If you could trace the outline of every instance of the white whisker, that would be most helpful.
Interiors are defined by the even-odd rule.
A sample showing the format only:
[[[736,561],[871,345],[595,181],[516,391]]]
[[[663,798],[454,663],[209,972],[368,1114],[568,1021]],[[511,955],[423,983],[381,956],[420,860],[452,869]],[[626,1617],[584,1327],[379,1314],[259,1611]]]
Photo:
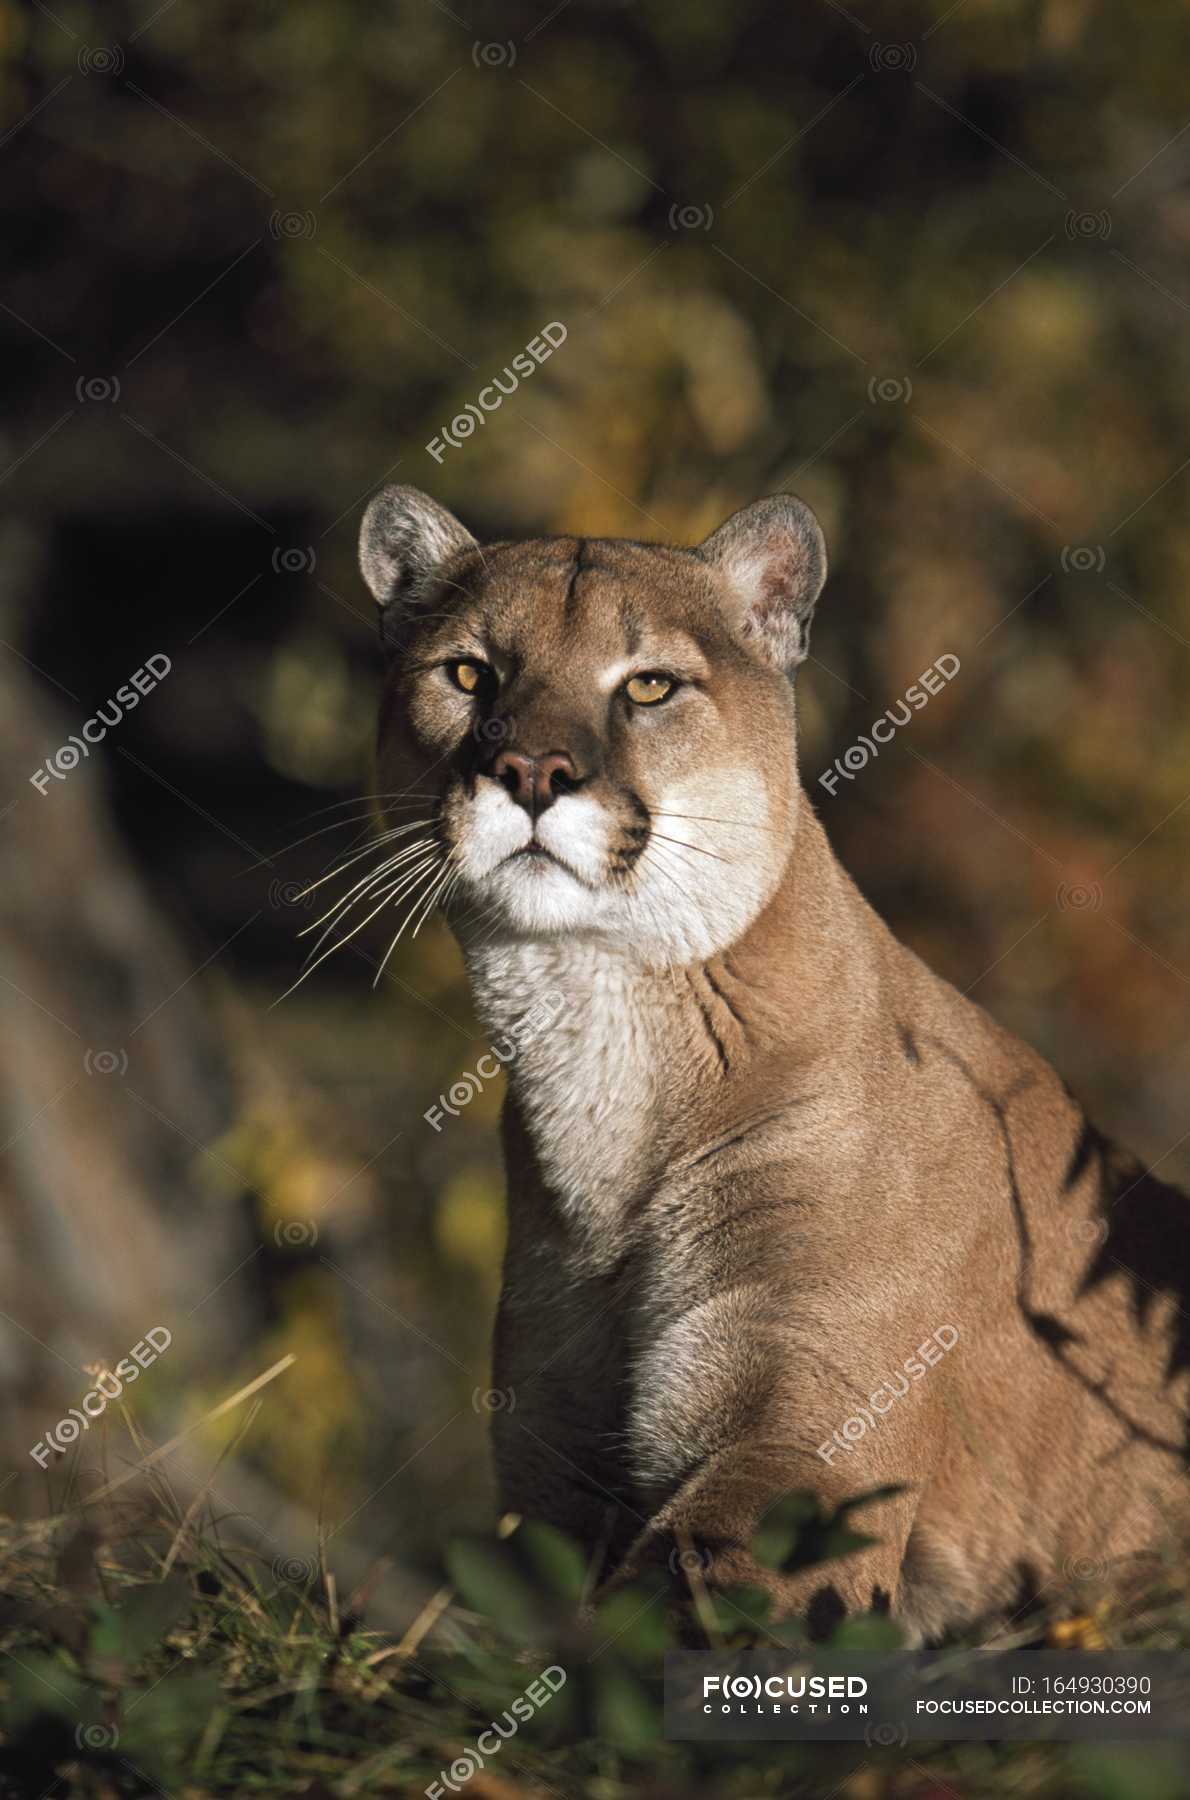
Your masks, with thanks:
[[[407,911],[404,920],[393,938],[377,971],[373,983],[373,988],[377,987],[387,964],[401,937],[408,926],[411,918],[419,903],[421,896],[419,895],[414,898]],[[429,883],[433,882],[436,871],[431,869],[428,878]]]
[[[433,888],[423,907],[417,922],[411,934],[411,938],[415,939],[429,914],[433,908],[451,876],[454,872],[448,867],[443,874],[436,887]]]
[[[700,846],[692,844],[685,840],[678,840],[653,830],[650,834],[651,839],[662,841],[712,858],[726,863],[730,860]]]
[[[273,862],[274,857],[286,855],[319,836],[354,825],[363,826],[376,822],[377,816],[375,809],[369,808],[356,816],[336,821],[315,830],[275,850],[270,857],[262,857],[239,872],[242,876]],[[433,801],[434,796],[427,794],[414,796],[402,803],[410,807]]]
[[[397,867],[400,863],[417,854],[433,841],[428,838],[422,838],[382,861],[377,868],[364,875],[317,920],[305,927],[297,934],[299,938],[310,934],[346,905],[360,888],[364,888]]]
[[[294,992],[311,973],[324,961],[349,942],[398,895],[393,890],[405,891],[405,887],[416,879],[426,865],[422,864],[409,877],[407,871],[402,873],[392,887],[386,890],[379,904],[363,920],[344,936],[340,938],[305,968],[294,983],[274,1002],[274,1006]],[[434,858],[429,858],[426,862],[432,862]]]
[[[774,835],[770,827],[740,819],[729,820],[705,815],[691,815],[662,810],[653,814],[653,818],[685,820],[713,823],[730,828],[742,828],[762,831],[768,835]]]
[[[431,825],[434,821],[426,819],[417,821],[395,828],[371,841],[364,848],[338,864],[304,889],[297,897],[299,901],[306,898],[329,880],[344,872],[365,856],[408,832]]]

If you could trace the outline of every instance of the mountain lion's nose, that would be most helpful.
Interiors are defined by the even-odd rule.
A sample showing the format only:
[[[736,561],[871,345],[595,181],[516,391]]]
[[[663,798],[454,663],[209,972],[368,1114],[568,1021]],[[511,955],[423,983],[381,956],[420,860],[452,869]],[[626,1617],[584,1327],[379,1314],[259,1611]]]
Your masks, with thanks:
[[[535,818],[549,808],[560,794],[571,792],[580,785],[580,777],[572,759],[566,752],[555,752],[536,757],[505,749],[497,755],[490,769],[491,776],[501,783],[514,801]]]

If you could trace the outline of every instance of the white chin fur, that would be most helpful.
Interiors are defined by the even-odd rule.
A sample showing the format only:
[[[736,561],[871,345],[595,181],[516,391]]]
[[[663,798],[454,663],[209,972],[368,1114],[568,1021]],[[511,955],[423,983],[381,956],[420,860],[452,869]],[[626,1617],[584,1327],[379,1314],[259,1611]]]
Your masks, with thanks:
[[[484,781],[461,809],[455,852],[467,892],[482,908],[479,930],[488,930],[493,906],[506,932],[514,938],[576,936],[615,943],[655,965],[703,960],[734,942],[760,910],[775,887],[778,872],[761,851],[768,809],[752,790],[738,791],[736,781],[724,774],[673,790],[655,815],[656,831],[682,844],[651,843],[627,880],[609,878],[608,865],[612,824],[602,804],[586,794],[560,796],[537,823],[537,839],[553,858],[514,855],[534,836],[528,815],[497,785]]]

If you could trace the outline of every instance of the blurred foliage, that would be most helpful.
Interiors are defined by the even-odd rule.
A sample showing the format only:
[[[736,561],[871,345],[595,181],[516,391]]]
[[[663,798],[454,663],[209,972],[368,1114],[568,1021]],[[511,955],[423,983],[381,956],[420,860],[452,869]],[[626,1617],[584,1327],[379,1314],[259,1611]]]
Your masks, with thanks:
[[[360,836],[375,691],[374,621],[353,566],[361,503],[387,477],[423,484],[482,532],[595,531],[696,540],[741,502],[788,485],[820,511],[834,562],[800,696],[806,781],[845,862],[887,918],[932,963],[1050,1054],[1099,1117],[1172,1175],[1185,1164],[1190,919],[1183,878],[1190,819],[1190,525],[1187,521],[1187,46],[1182,8],[1068,0],[777,7],[764,0],[486,5],[116,0],[106,8],[0,2],[4,136],[1,496],[9,583],[1,634],[86,716],[147,654],[165,649],[174,672],[113,738],[102,759],[121,826],[156,896],[233,993],[263,1056],[283,1071],[262,1104],[253,1080],[222,1156],[241,1177],[257,1240],[258,1340],[234,1370],[174,1365],[191,1413],[292,1342],[303,1348],[303,1394],[253,1440],[279,1485],[362,1515],[364,1536],[428,1551],[442,1517],[477,1523],[490,1504],[482,1404],[502,1217],[490,1090],[436,1134],[422,1114],[481,1049],[454,950],[436,925],[403,948],[373,995],[382,938],[363,936],[272,1012],[299,969],[298,931],[318,917],[302,888]],[[815,780],[944,651],[962,659],[959,677],[832,799]],[[426,444],[552,319],[569,334],[558,352],[439,464]]]
[[[811,1646],[800,1623],[770,1619],[766,1597],[749,1591],[701,1594],[699,1635],[691,1637],[686,1567],[661,1567],[622,1589],[593,1600],[583,1552],[561,1534],[539,1523],[456,1540],[446,1553],[451,1581],[397,1641],[371,1626],[364,1599],[338,1595],[330,1565],[293,1558],[271,1565],[224,1547],[212,1518],[180,1513],[167,1482],[123,1502],[120,1520],[96,1508],[21,1532],[0,1517],[0,1796],[67,1791],[101,1800],[169,1791],[184,1800],[231,1794],[338,1796],[466,1791],[476,1800],[630,1800],[712,1799],[975,1800],[1009,1792],[1037,1800],[1179,1800],[1189,1790],[1177,1748],[1166,1744],[904,1743],[677,1741],[663,1735],[663,1659],[667,1651],[713,1646],[727,1668],[736,1652],[784,1646],[798,1655],[899,1649],[899,1632],[884,1614],[848,1620],[825,1645]],[[785,1570],[824,1565],[858,1547],[845,1510],[827,1518],[809,1495],[792,1495],[754,1551]],[[1177,1585],[1111,1639],[1114,1645],[1187,1644],[1190,1628],[1183,1564]],[[953,1666],[967,1673],[972,1649],[956,1645]]]

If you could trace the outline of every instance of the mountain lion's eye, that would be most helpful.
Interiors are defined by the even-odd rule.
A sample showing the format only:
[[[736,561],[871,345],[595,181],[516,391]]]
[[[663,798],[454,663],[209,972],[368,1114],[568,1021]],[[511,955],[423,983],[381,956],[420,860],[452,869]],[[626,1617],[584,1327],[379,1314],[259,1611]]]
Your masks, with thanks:
[[[492,673],[490,666],[480,661],[472,659],[460,659],[447,665],[449,675],[457,687],[467,694],[476,694],[490,680]]]
[[[672,693],[677,685],[673,678],[663,674],[652,672],[647,672],[630,677],[625,685],[625,691],[628,697],[634,704],[643,706],[654,705],[667,699]]]

